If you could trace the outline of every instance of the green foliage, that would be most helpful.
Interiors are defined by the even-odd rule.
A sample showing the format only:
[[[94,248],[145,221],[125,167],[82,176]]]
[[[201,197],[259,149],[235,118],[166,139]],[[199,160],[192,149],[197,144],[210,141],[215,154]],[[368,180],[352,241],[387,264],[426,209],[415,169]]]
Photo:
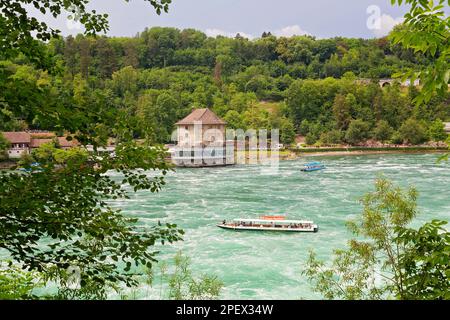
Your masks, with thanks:
[[[32,163],[33,163],[36,161],[32,155],[28,153],[22,153],[18,162],[19,167],[26,168],[30,167]]]
[[[290,120],[286,118],[282,118],[281,120],[280,129],[280,142],[286,145],[288,145],[292,144],[295,140],[296,132],[293,124]]]
[[[9,141],[5,138],[1,132],[0,133],[0,160],[7,158],[7,151],[10,145]]]
[[[238,111],[233,110],[229,110],[224,117],[224,119],[227,123],[227,127],[233,129],[244,129],[245,127],[243,123],[242,117],[238,112]]]
[[[324,144],[330,145],[339,144],[342,142],[344,136],[344,132],[339,130],[332,130],[322,134],[320,138],[321,142]]]
[[[428,59],[429,63],[421,67],[419,71],[412,70],[403,74],[403,78],[420,79],[422,87],[420,94],[414,99],[417,104],[428,103],[434,94],[445,95],[447,94],[450,75],[449,59],[450,55],[450,47],[448,43],[450,35],[449,27],[450,25],[450,19],[445,12],[446,5],[449,5],[447,0],[430,1],[414,0],[391,0],[391,4],[397,4],[402,5],[403,2],[410,5],[410,10],[406,15],[402,26],[394,30],[390,36],[394,44],[399,44],[405,48],[413,50],[415,54],[420,53]]]
[[[308,145],[314,145],[319,139],[316,135],[310,132],[310,133],[307,134],[305,138],[305,143]]]
[[[448,287],[449,232],[442,228],[445,222],[434,221],[423,226],[417,231],[406,227],[417,214],[417,191],[413,188],[404,191],[387,180],[383,179],[378,179],[375,184],[375,191],[364,196],[361,201],[364,207],[361,217],[348,223],[349,228],[357,238],[349,241],[346,249],[336,249],[331,265],[327,265],[316,257],[315,253],[311,252],[306,268],[303,272],[314,285],[314,289],[323,294],[326,299],[382,299],[395,297],[399,299],[427,299],[448,297],[449,292]]]
[[[136,117],[130,117],[129,108],[110,108],[115,99],[114,94],[124,100],[117,104],[128,106],[135,102],[137,72],[131,67],[115,75],[112,80],[102,83],[100,91],[90,73],[91,53],[104,57],[105,63],[97,65],[100,79],[108,77],[116,68],[112,46],[108,40],[80,36],[75,40],[69,36],[66,43],[57,37],[58,32],[32,16],[24,6],[30,3],[43,14],[50,14],[56,18],[64,11],[70,11],[83,24],[88,35],[108,30],[107,16],[87,9],[90,0],[61,1],[41,1],[15,0],[0,2],[0,59],[10,59],[15,61],[0,61],[0,112],[1,128],[18,128],[18,118],[34,128],[51,130],[69,134],[68,140],[75,138],[83,145],[91,144],[95,151],[90,155],[82,148],[61,151],[54,142],[45,144],[32,155],[39,163],[38,167],[30,165],[30,159],[21,159],[26,172],[0,172],[0,246],[13,261],[29,272],[38,272],[47,281],[54,281],[58,287],[57,298],[104,299],[110,288],[115,289],[123,285],[132,286],[137,284],[136,275],[130,267],[151,266],[158,252],[150,249],[159,242],[164,243],[180,240],[183,232],[170,223],[146,228],[140,227],[137,219],[126,218],[117,210],[110,208],[108,201],[128,197],[127,185],[134,191],[143,190],[157,192],[165,184],[163,177],[170,168],[165,161],[165,150],[160,146],[138,145],[133,141],[136,128]],[[98,146],[104,146],[110,136],[118,142],[114,156],[97,152]],[[147,0],[158,12],[167,11],[170,0]],[[72,288],[70,268],[79,269],[79,288]],[[121,174],[121,179],[113,180],[105,173],[112,169]],[[27,293],[28,287],[18,288],[17,294]],[[148,177],[143,171],[153,170],[157,173]],[[160,105],[164,108],[169,104],[161,97]],[[128,45],[125,51],[132,53],[133,46]],[[66,65],[61,61],[63,55],[66,60]]]
[[[352,120],[347,130],[345,135],[345,139],[348,143],[353,144],[357,144],[362,142],[369,138],[370,131],[370,127],[369,124],[364,121],[360,119],[356,119],[358,120]]]
[[[27,299],[27,300],[36,298],[33,293],[33,290],[41,287],[44,285],[43,280],[37,272],[28,272],[23,270],[19,267],[14,265],[10,262],[2,261],[0,265],[0,300],[14,300]]]
[[[39,168],[29,167],[30,173],[15,173],[0,174],[0,213],[0,223],[2,231],[0,247],[8,251],[13,259],[21,262],[26,270],[37,271],[60,284],[61,295],[76,296],[73,292],[69,295],[64,283],[67,267],[76,267],[80,269],[80,276],[82,296],[103,298],[108,288],[112,288],[122,283],[131,286],[137,284],[134,273],[130,273],[131,266],[150,266],[155,260],[156,252],[148,249],[159,241],[163,243],[177,241],[182,233],[173,224],[159,225],[144,229],[137,224],[137,219],[126,218],[107,204],[108,200],[128,197],[124,184],[129,184],[134,190],[147,189],[155,193],[163,186],[164,182],[161,176],[147,177],[142,170],[157,170],[164,175],[168,169],[162,150],[130,143],[117,146],[115,158],[103,154],[100,160],[97,155],[88,155],[84,150],[76,148],[68,150],[57,149],[50,144],[43,144],[33,155],[40,164]],[[123,174],[121,181],[115,181],[103,173],[113,169]],[[85,292],[95,289],[95,295]],[[98,163],[95,168],[91,163]]]
[[[209,300],[219,298],[223,285],[222,281],[215,276],[206,274],[202,274],[198,276],[194,274],[191,268],[191,259],[181,252],[178,252],[173,259],[173,267],[170,268],[166,262],[161,262],[158,264],[159,274],[155,274],[153,270],[149,270],[147,276],[148,284],[152,285],[155,279],[160,279],[160,298],[166,298],[174,300]]]
[[[39,0],[32,1],[24,0],[13,0],[9,1],[2,1],[1,6],[2,14],[0,18],[0,51],[5,58],[9,58],[14,57],[21,53],[33,60],[37,60],[42,62],[41,58],[45,57],[45,52],[36,39],[46,41],[59,36],[59,30],[51,28],[44,22],[37,19],[30,11],[34,9],[37,12],[44,15],[50,15],[56,18],[65,11],[70,13],[69,18],[73,20],[78,20],[84,25],[86,34],[94,34],[100,32],[106,32],[108,29],[108,14],[100,14],[93,10],[88,9],[89,0],[53,0],[55,1]],[[163,10],[167,12],[171,0],[144,0],[149,2],[155,9],[158,14]],[[25,6],[32,4],[32,9]]]
[[[404,141],[402,136],[399,131],[395,131],[392,136],[390,142],[391,142],[397,145],[399,144],[403,144]]]
[[[404,275],[403,288],[404,292],[402,297],[406,299],[443,300],[448,300],[450,297],[450,233],[445,227],[446,221],[433,220],[433,221],[425,224],[418,229],[400,228],[396,231],[398,235],[397,241],[407,248],[399,256],[399,265]]]
[[[388,122],[384,120],[380,120],[377,124],[374,130],[373,135],[376,140],[383,142],[389,141],[391,138],[394,132],[393,128],[390,126]]]
[[[422,124],[418,121],[412,118],[409,118],[399,129],[399,134],[402,140],[405,142],[413,144],[419,144],[425,141],[426,141],[427,137],[426,134],[426,130]]]
[[[346,130],[348,127],[352,119],[351,114],[351,106],[349,103],[350,101],[345,96],[337,94],[335,98],[333,105],[333,113],[338,129],[342,130]]]
[[[428,129],[428,136],[434,141],[444,141],[447,139],[448,135],[445,131],[445,126],[443,122],[439,119],[437,119],[432,123],[431,123]]]

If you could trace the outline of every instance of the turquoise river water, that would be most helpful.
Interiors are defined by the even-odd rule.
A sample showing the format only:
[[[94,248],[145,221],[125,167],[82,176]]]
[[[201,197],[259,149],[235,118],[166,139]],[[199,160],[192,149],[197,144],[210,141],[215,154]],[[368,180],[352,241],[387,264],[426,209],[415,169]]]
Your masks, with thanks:
[[[301,274],[309,249],[314,249],[322,259],[330,259],[333,248],[343,247],[350,236],[345,227],[345,222],[359,214],[362,208],[358,201],[363,194],[373,189],[373,183],[378,174],[382,174],[402,186],[414,185],[418,189],[420,214],[413,224],[435,219],[448,220],[450,215],[450,163],[436,163],[438,154],[388,154],[384,155],[305,157],[292,161],[281,161],[277,175],[261,174],[261,165],[241,165],[217,168],[183,169],[170,173],[166,179],[167,184],[160,193],[140,192],[131,195],[131,199],[111,203],[114,207],[121,208],[126,215],[140,218],[143,224],[154,225],[157,221],[175,223],[186,231],[184,241],[162,248],[161,260],[170,259],[176,251],[181,250],[192,259],[192,267],[195,272],[215,274],[225,283],[221,298],[240,299],[279,299],[320,298]],[[253,218],[267,214],[282,214],[294,219],[310,219],[319,225],[320,231],[316,234],[303,233],[293,234],[226,231],[215,226],[220,220],[238,218]],[[309,173],[300,172],[301,165],[311,159],[322,161],[327,167],[325,171]],[[137,298],[158,298],[158,289],[144,289],[146,296],[138,294]]]

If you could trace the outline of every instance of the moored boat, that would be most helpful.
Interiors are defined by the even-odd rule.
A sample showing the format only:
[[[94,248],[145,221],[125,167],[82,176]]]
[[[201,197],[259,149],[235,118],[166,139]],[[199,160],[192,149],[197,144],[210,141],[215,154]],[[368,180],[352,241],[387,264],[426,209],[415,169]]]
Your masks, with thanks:
[[[292,232],[318,232],[318,227],[313,221],[299,220],[287,220],[282,216],[266,216],[256,219],[234,219],[228,223],[225,219],[221,224],[216,225],[223,229],[235,230],[264,231]]]
[[[325,165],[319,162],[311,162],[306,164],[305,164],[301,171],[307,172],[316,171],[322,170],[326,168]]]

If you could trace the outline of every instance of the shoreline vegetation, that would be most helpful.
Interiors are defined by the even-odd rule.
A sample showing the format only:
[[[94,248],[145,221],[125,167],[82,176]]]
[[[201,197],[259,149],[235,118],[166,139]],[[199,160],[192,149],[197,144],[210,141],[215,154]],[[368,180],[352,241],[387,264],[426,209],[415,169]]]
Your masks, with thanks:
[[[393,154],[404,153],[408,154],[412,153],[416,153],[420,154],[425,153],[443,153],[448,152],[448,147],[416,146],[403,146],[401,147],[347,147],[349,148],[341,147],[328,147],[306,148],[300,148],[296,149],[292,148],[280,150],[279,153],[280,160],[295,160],[304,156],[345,156],[379,154]],[[258,156],[258,151],[244,151],[246,159],[247,160],[252,156]],[[268,158],[272,154],[268,151]]]
[[[280,160],[295,160],[304,156],[351,156],[362,155],[381,154],[416,153],[420,154],[427,153],[445,153],[449,150],[447,147],[439,146],[402,146],[400,147],[320,147],[296,148],[288,148],[279,150],[279,154]],[[5,169],[10,169],[18,165],[18,160],[9,159],[7,160],[0,160],[0,170]],[[259,157],[259,151],[251,151],[248,150],[244,151],[236,151],[236,155],[241,155],[241,153],[245,153],[245,159],[248,160],[252,157]],[[267,156],[270,157],[271,153],[269,149]]]

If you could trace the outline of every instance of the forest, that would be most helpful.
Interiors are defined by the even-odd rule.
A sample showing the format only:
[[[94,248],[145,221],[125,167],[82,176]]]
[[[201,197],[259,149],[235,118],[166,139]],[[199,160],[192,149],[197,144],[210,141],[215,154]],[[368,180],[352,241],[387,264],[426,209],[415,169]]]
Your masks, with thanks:
[[[389,78],[399,72],[430,64],[426,57],[391,43],[389,37],[378,39],[351,39],[347,38],[317,39],[311,36],[276,37],[265,31],[260,38],[249,40],[237,34],[235,38],[219,37],[212,38],[197,30],[154,27],[129,38],[95,37],[82,35],[56,38],[41,44],[39,50],[47,65],[41,68],[23,55],[8,60],[0,55],[0,79],[14,79],[14,83],[1,80],[0,90],[11,104],[12,99],[19,105],[23,105],[20,114],[13,114],[5,109],[0,113],[0,131],[16,131],[28,128],[59,131],[50,117],[39,117],[37,101],[44,101],[48,110],[74,105],[80,110],[78,120],[83,123],[86,109],[94,114],[100,110],[121,114],[132,124],[134,138],[146,138],[155,143],[169,143],[174,123],[195,108],[209,107],[227,122],[230,128],[280,129],[281,142],[290,145],[298,134],[306,137],[305,143],[309,145],[363,144],[370,139],[385,143],[415,144],[446,139],[443,121],[450,120],[449,96],[435,96],[425,105],[412,102],[420,89],[414,86],[404,87],[399,83],[381,88],[378,79]],[[118,136],[117,130],[106,126],[101,129],[108,132],[109,136]],[[41,95],[41,99],[36,99],[36,91]],[[33,92],[33,98],[26,93]],[[22,88],[18,93],[17,86]]]

